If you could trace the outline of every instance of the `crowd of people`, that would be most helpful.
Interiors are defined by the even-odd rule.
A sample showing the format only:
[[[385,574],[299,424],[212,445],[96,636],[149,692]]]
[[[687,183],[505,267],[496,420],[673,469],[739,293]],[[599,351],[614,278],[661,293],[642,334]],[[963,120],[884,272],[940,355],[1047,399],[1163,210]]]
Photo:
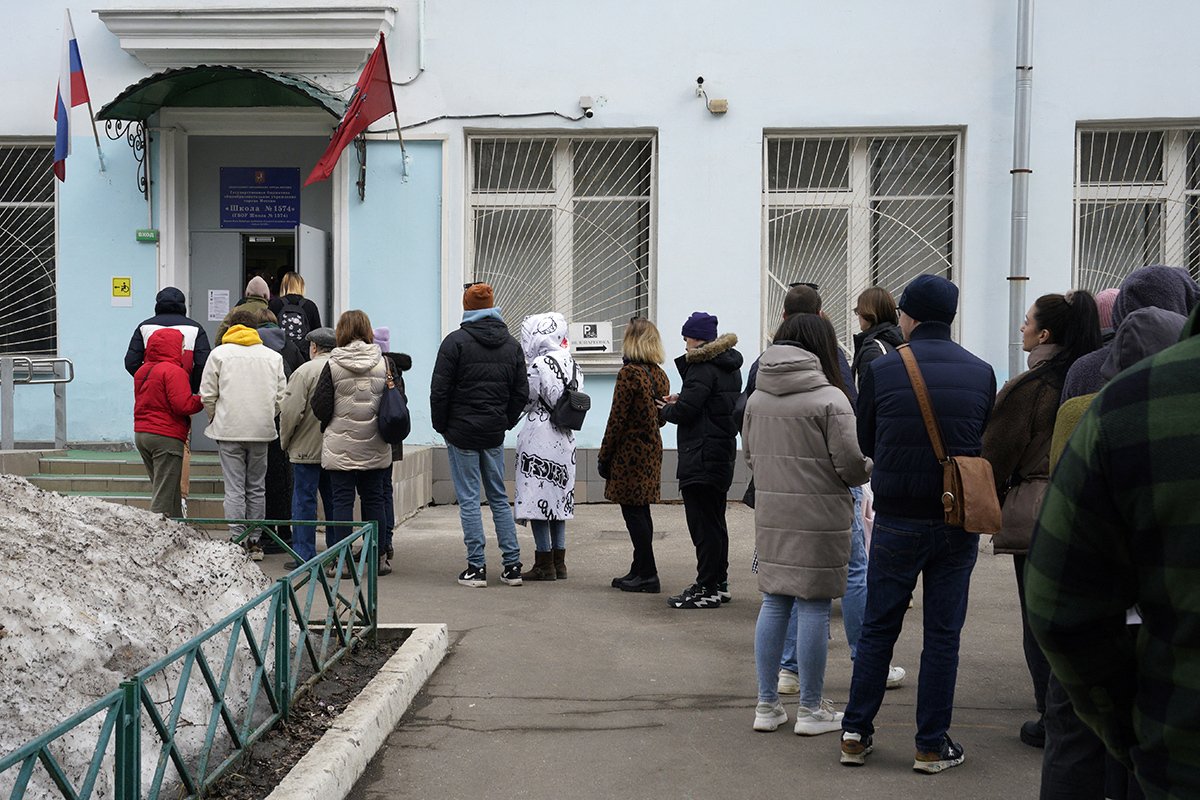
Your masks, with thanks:
[[[673,610],[711,610],[731,601],[726,508],[740,441],[753,478],[744,501],[754,509],[757,587],[763,598],[754,635],[758,693],[752,728],[772,732],[790,720],[780,695],[799,695],[793,731],[804,736],[840,732],[840,761],[852,767],[867,763],[885,690],[906,679],[891,658],[919,578],[922,585],[923,644],[917,690],[914,771],[936,773],[964,763],[964,748],[950,736],[961,634],[981,535],[948,521],[941,446],[949,457],[982,456],[990,466],[1003,518],[993,552],[1013,556],[1026,662],[1038,717],[1020,726],[1021,741],[1044,750],[1042,798],[1165,797],[1182,786],[1200,792],[1200,769],[1191,758],[1200,729],[1200,664],[1178,652],[1195,646],[1198,508],[1191,497],[1200,481],[1187,445],[1196,441],[1200,286],[1182,269],[1152,265],[1135,271],[1114,290],[1041,295],[1030,307],[1020,330],[1029,368],[999,388],[991,366],[952,340],[959,289],[941,275],[919,275],[896,298],[875,286],[856,297],[853,353],[843,353],[814,283],[789,286],[773,341],[749,369],[745,387],[737,335],[719,331],[717,316],[697,310],[681,325],[684,353],[674,360],[682,384],[672,393],[661,334],[648,318],[630,319],[597,465],[607,500],[620,505],[633,549],[629,571],[610,582],[624,593],[660,593],[651,506],[660,500],[664,424],[676,425],[677,479],[696,556],[696,581],[666,601]],[[387,329],[374,329],[364,311],[345,311],[332,329],[322,325],[298,275],[288,273],[274,299],[265,281],[254,277],[210,348],[202,326],[186,317],[182,292],[168,287],[132,338],[125,365],[135,382],[135,442],[154,486],[154,511],[179,516],[191,415],[206,410],[225,478],[225,517],[243,521],[272,517],[263,495],[274,465],[291,503],[278,518],[314,520],[319,495],[328,521],[365,519],[379,522],[379,575],[390,573],[394,553],[391,472],[402,446],[385,442],[378,423],[383,395],[402,386],[412,358],[389,351]],[[429,401],[433,427],[445,440],[466,550],[465,587],[487,586],[482,500],[488,503],[501,555],[502,584],[566,579],[566,528],[574,513],[576,430],[559,412],[582,396],[584,376],[571,354],[566,319],[556,311],[526,316],[515,339],[496,307],[491,285],[465,284],[461,325],[442,341],[433,369]],[[849,701],[841,712],[823,695],[832,605],[839,598],[852,664]],[[504,438],[518,424],[513,504],[504,483]],[[314,527],[291,530],[292,547],[302,561],[316,556]],[[535,542],[533,565],[524,571],[516,529],[527,524]],[[326,545],[338,542],[345,527],[328,525]],[[255,534],[246,543],[251,558],[263,557]]]

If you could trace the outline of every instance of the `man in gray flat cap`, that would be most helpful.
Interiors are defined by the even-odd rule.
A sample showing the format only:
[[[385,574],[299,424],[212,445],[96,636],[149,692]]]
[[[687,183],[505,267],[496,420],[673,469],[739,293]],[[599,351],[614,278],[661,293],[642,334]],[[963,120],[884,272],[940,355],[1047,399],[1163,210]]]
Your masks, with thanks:
[[[311,330],[305,337],[309,344],[309,359],[292,373],[282,400],[280,414],[280,445],[287,453],[293,467],[292,519],[311,520],[316,519],[318,491],[328,520],[332,502],[330,480],[321,467],[322,432],[320,424],[309,404],[317,382],[336,343],[335,331],[327,326]],[[315,528],[311,526],[293,526],[292,546],[303,563],[315,556]]]

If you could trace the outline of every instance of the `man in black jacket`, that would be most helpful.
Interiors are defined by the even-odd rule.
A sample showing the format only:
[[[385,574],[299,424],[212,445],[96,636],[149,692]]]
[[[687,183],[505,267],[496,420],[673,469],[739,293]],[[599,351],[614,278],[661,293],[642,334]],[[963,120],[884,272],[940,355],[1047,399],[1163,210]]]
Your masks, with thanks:
[[[183,335],[184,356],[182,366],[190,372],[191,384],[193,393],[199,393],[200,379],[211,348],[207,335],[200,323],[186,316],[185,298],[182,291],[174,287],[166,287],[156,295],[155,316],[141,322],[133,333],[124,361],[127,372],[133,377],[143,362],[146,342],[153,333],[164,328],[172,328],[180,331]]]
[[[684,324],[681,331],[688,350],[675,361],[683,381],[680,392],[657,401],[664,420],[678,425],[677,440],[678,457],[677,476],[685,507],[686,522],[697,553],[697,581],[678,595],[668,598],[668,606],[679,609],[718,608],[727,595],[728,531],[726,524],[726,495],[732,483],[737,447],[734,407],[742,389],[741,368],[744,357],[734,348],[738,340],[735,334],[718,335],[718,318],[703,312],[694,312]]]
[[[467,568],[457,577],[460,584],[476,588],[486,586],[485,541],[480,509],[481,491],[487,497],[503,559],[502,582],[515,586],[522,585],[520,554],[512,511],[504,484],[504,435],[519,422],[528,399],[528,381],[522,349],[509,332],[494,304],[492,287],[484,283],[466,284],[463,299],[464,314],[460,328],[450,333],[440,345],[431,382],[430,399],[433,428],[445,438],[467,553]]]

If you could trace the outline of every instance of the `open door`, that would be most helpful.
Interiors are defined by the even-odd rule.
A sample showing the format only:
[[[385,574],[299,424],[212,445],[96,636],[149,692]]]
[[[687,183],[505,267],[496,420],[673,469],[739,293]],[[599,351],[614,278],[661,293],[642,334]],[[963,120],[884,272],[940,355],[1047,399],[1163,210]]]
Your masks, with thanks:
[[[192,231],[190,235],[190,276],[188,308],[193,319],[201,323],[214,349],[218,344],[215,334],[228,310],[241,299],[243,268],[242,235],[235,231]],[[195,451],[217,451],[217,443],[204,434],[209,419],[203,411],[192,417],[192,430],[191,449]]]
[[[336,320],[332,319],[331,274],[329,259],[329,233],[304,224],[299,224],[296,229],[295,241],[296,255],[295,260],[296,270],[305,281],[305,296],[317,305],[323,326],[334,327]]]

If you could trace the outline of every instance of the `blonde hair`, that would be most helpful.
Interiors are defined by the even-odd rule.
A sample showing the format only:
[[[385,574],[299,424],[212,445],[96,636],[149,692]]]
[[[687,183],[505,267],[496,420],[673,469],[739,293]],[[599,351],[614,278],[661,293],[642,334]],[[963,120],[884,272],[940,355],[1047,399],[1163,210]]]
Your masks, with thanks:
[[[304,295],[305,289],[305,281],[299,274],[293,271],[288,271],[283,274],[280,284],[280,295],[295,294]]]
[[[335,332],[336,346],[343,347],[358,339],[370,345],[374,341],[373,330],[368,315],[360,310],[347,310],[339,317]]]
[[[630,320],[625,329],[622,348],[623,357],[632,362],[660,364],[665,360],[665,352],[659,331],[655,325],[650,320],[638,317]]]

